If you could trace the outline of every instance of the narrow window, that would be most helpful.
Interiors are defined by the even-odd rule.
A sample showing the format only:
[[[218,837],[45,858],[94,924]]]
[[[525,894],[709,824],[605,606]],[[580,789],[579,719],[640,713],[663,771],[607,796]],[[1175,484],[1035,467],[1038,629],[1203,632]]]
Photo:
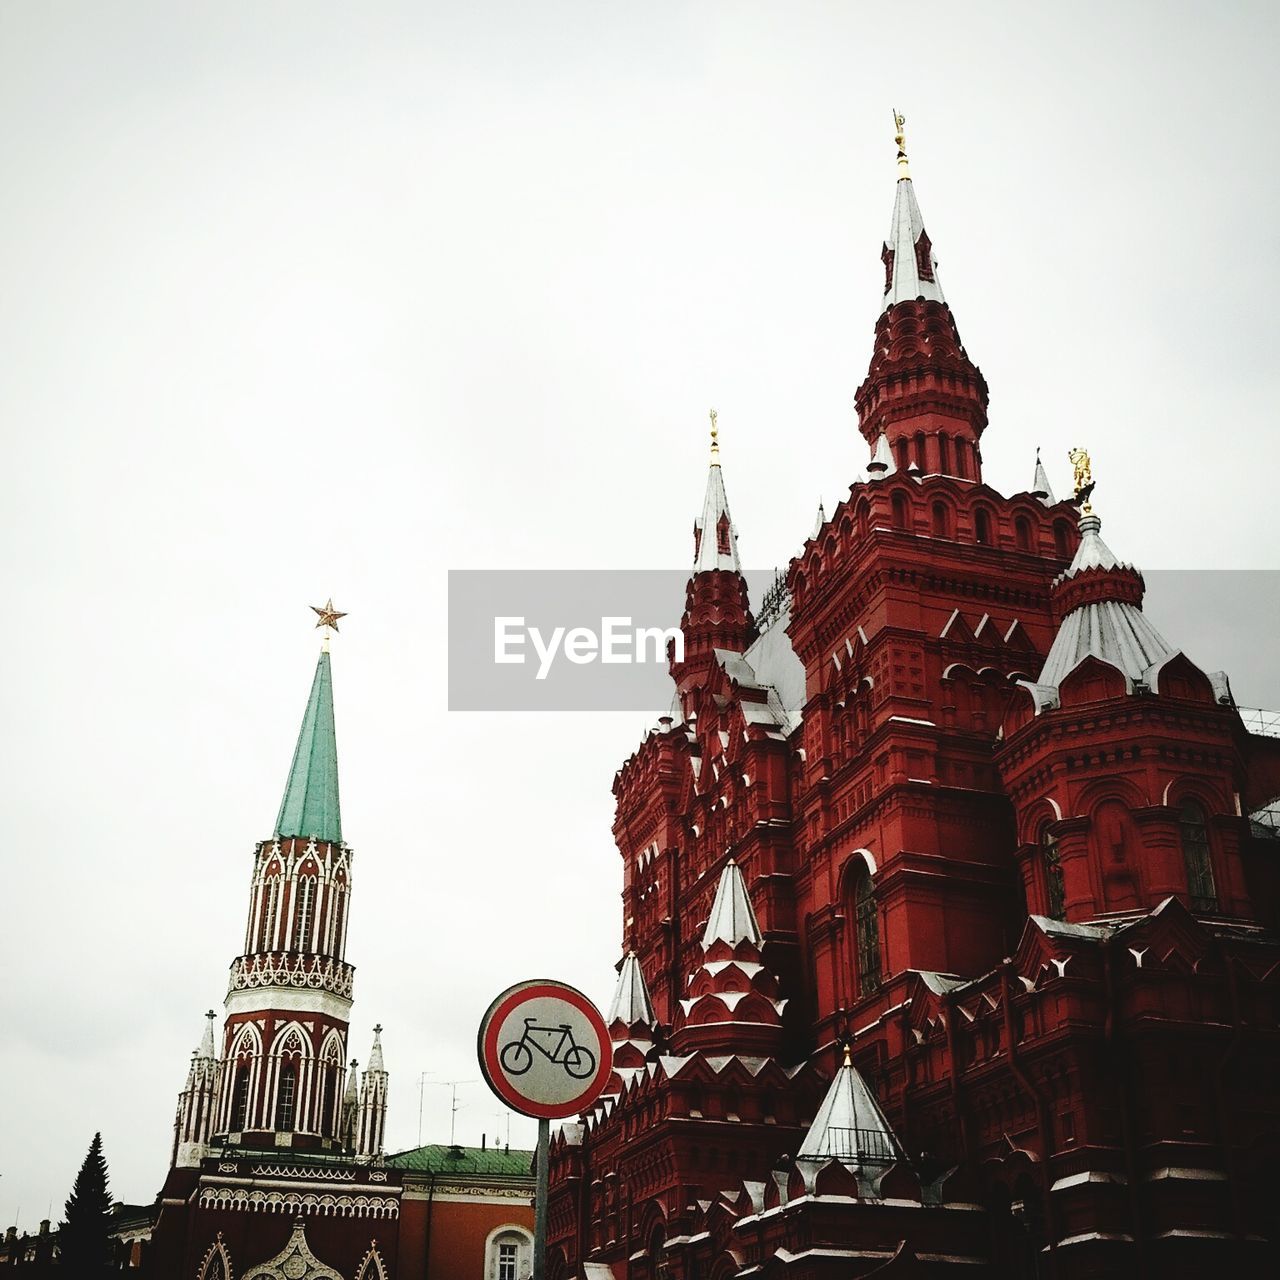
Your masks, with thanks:
[[[926,435],[922,432],[917,432],[914,438],[916,462],[921,472],[926,473],[929,469],[926,464]]]
[[[316,880],[309,876],[301,880],[299,887],[299,898],[295,936],[295,950],[302,951],[310,948],[316,890]]]
[[[722,514],[717,523],[717,546],[718,554],[726,556],[731,554],[731,545],[730,541],[731,535],[730,523],[727,515]]]
[[[979,507],[975,511],[975,539],[979,544],[988,545],[992,543],[990,514],[986,508]]]
[[[932,535],[937,538],[946,538],[950,535],[948,510],[944,502],[934,502],[931,510],[932,522]]]
[[[856,935],[856,961],[860,995],[867,995],[879,989],[881,978],[880,951],[877,907],[869,869],[864,864],[859,871],[854,888],[854,919]]]
[[[1024,516],[1015,517],[1015,541],[1019,550],[1030,551],[1032,547],[1032,533],[1030,521]]]
[[[901,438],[895,443],[894,447],[897,457],[897,465],[899,470],[906,471],[909,465],[909,447],[906,438]]]
[[[908,514],[909,516],[908,502],[906,495],[900,492],[895,492],[892,497],[892,522],[895,528],[906,529],[909,523]]]
[[[1180,813],[1180,826],[1181,842],[1192,909],[1204,912],[1217,911],[1218,904],[1211,862],[1206,818],[1203,809],[1192,801],[1182,805]]]
[[[939,465],[941,474],[951,474],[950,438],[945,435],[939,435],[938,440]]]
[[[1057,839],[1046,828],[1041,840],[1042,859],[1045,877],[1047,912],[1048,916],[1054,919],[1062,919],[1065,915],[1065,890],[1063,873],[1060,861]]]
[[[296,1084],[296,1068],[291,1064],[282,1065],[279,1078],[276,1121],[276,1129],[281,1132],[291,1132],[294,1126],[295,1116]]]
[[[268,879],[263,912],[260,925],[259,950],[271,950],[274,944],[275,927],[280,891],[280,878],[277,874]]]
[[[332,1062],[325,1069],[322,1132],[323,1136],[335,1136],[334,1127],[337,1087],[338,1066]]]
[[[964,479],[969,479],[968,454],[968,442],[958,436],[955,440],[955,464],[957,477]]]
[[[248,1118],[249,1085],[250,1067],[246,1062],[238,1068],[233,1094],[231,1113],[231,1127],[233,1131],[241,1132],[246,1128]]]

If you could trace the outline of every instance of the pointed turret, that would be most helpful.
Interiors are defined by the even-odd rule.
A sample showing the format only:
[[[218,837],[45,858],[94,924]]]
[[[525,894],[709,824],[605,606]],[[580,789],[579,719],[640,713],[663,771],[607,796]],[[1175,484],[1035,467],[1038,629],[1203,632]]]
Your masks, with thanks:
[[[838,1070],[797,1154],[797,1160],[839,1160],[857,1174],[877,1178],[891,1164],[903,1156],[902,1148],[892,1128],[862,1075],[854,1065],[846,1048],[843,1064]]]
[[[173,1167],[196,1167],[207,1153],[214,1120],[219,1066],[214,1045],[214,1010],[206,1013],[206,1023],[199,1046],[192,1054],[187,1080],[180,1097],[175,1122],[175,1134],[172,1158]]]
[[[1176,652],[1147,618],[1141,607],[1146,585],[1141,573],[1132,565],[1122,564],[1100,536],[1101,521],[1092,511],[1079,519],[1081,540],[1072,563],[1053,583],[1053,606],[1061,621],[1037,684],[1056,688],[1089,656],[1120,670],[1131,690],[1135,682],[1151,683],[1150,675]]]
[[[876,439],[872,457],[866,468],[867,475],[869,480],[878,480],[894,473],[897,468],[886,435],[882,432]]]
[[[332,683],[329,652],[324,651],[320,654],[275,829],[275,836],[312,838],[338,844],[342,841]]]
[[[1055,505],[1056,501],[1045,468],[1041,459],[1039,447],[1036,451],[1035,468],[1032,485],[1029,492],[1047,506]]]
[[[679,1055],[694,1049],[717,1054],[734,1053],[761,1057],[776,1053],[781,1042],[782,1016],[786,1001],[780,997],[778,978],[762,963],[762,936],[740,867],[731,859],[722,871],[702,940],[703,960],[689,977],[686,995],[681,1002],[671,1049]]]
[[[378,1024],[374,1029],[374,1039],[366,1070],[364,1071],[359,1104],[359,1132],[357,1144],[357,1156],[374,1159],[382,1156],[387,1102],[388,1074],[384,1068],[382,1047],[380,1038],[382,1027]]]
[[[629,1030],[639,1025],[651,1027],[655,1020],[651,1001],[637,955],[633,950],[624,957],[606,1020],[611,1027],[616,1024]]]
[[[826,523],[826,515],[823,502],[820,500],[818,506],[811,538],[816,538],[819,534]]]
[[[886,266],[886,284],[882,311],[899,302],[922,298],[941,302],[945,300],[937,275],[937,265],[916,198],[908,167],[903,133],[904,117],[896,114],[899,175],[890,233],[881,254]]]
[[[347,1082],[343,1098],[339,1135],[344,1149],[354,1152],[359,1144],[360,1110],[358,1080],[358,1060],[352,1058],[347,1076]]]
[[[883,303],[876,329],[874,349],[867,376],[855,395],[860,431],[881,462],[880,437],[902,472],[915,468],[920,476],[945,475],[968,481],[981,481],[979,439],[987,423],[987,386],[980,371],[967,356],[938,279],[937,264],[906,164],[902,117],[896,115],[899,171],[890,234],[880,254],[886,270]],[[887,471],[875,466],[867,468],[872,478]]]
[[[703,950],[709,950],[718,941],[726,943],[733,949],[743,942],[748,942],[757,947],[762,943],[762,937],[740,868],[731,858],[722,873],[702,940]]]
[[[686,606],[681,622],[683,655],[672,644],[669,668],[680,699],[683,719],[695,719],[702,690],[717,648],[741,654],[757,636],[757,628],[751,612],[746,581],[742,575],[737,546],[737,534],[730,515],[719,455],[717,414],[711,410],[711,459],[701,519],[695,522],[693,570],[686,589]]]

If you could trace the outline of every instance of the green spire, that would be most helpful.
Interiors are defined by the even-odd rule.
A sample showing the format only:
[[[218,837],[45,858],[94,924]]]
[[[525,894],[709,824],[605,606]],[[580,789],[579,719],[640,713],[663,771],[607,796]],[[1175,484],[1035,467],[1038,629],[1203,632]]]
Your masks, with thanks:
[[[289,778],[276,823],[276,836],[310,838],[335,843],[342,842],[332,684],[329,653],[325,651],[320,655],[292,763]]]

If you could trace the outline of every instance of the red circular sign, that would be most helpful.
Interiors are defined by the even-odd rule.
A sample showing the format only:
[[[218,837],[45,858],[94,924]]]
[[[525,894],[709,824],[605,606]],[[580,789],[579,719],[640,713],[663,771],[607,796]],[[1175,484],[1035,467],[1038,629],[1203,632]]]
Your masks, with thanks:
[[[492,1002],[481,1021],[478,1038],[478,1055],[482,1071],[493,1092],[508,1106],[523,1114],[542,1119],[561,1119],[576,1115],[591,1105],[604,1089],[612,1068],[612,1047],[604,1019],[592,1002],[575,988],[554,980],[529,980],[510,987]]]

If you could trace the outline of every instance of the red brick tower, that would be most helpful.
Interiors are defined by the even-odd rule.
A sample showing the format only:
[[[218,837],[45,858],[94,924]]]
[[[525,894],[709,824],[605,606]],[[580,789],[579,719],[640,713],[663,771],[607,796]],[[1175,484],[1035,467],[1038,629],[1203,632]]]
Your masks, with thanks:
[[[614,834],[623,862],[623,975],[631,993],[614,1025],[626,1048],[612,1095],[553,1144],[552,1276],[667,1278],[980,1274],[1015,1277],[1265,1275],[1276,1262],[1274,1155],[1280,1144],[1276,843],[1247,816],[1280,796],[1280,743],[1247,733],[1223,677],[1206,675],[1164,640],[1142,611],[1143,579],[1102,543],[1096,517],[1056,498],[1037,453],[1030,490],[1006,497],[982,481],[980,442],[987,425],[987,384],[961,344],[907,168],[899,120],[899,174],[872,360],[855,402],[870,459],[842,502],[818,524],[789,568],[785,592],[751,616],[716,457],[685,606],[686,661],[671,666],[678,699],[617,773]],[[1079,475],[1076,500],[1087,503],[1092,481]]]

